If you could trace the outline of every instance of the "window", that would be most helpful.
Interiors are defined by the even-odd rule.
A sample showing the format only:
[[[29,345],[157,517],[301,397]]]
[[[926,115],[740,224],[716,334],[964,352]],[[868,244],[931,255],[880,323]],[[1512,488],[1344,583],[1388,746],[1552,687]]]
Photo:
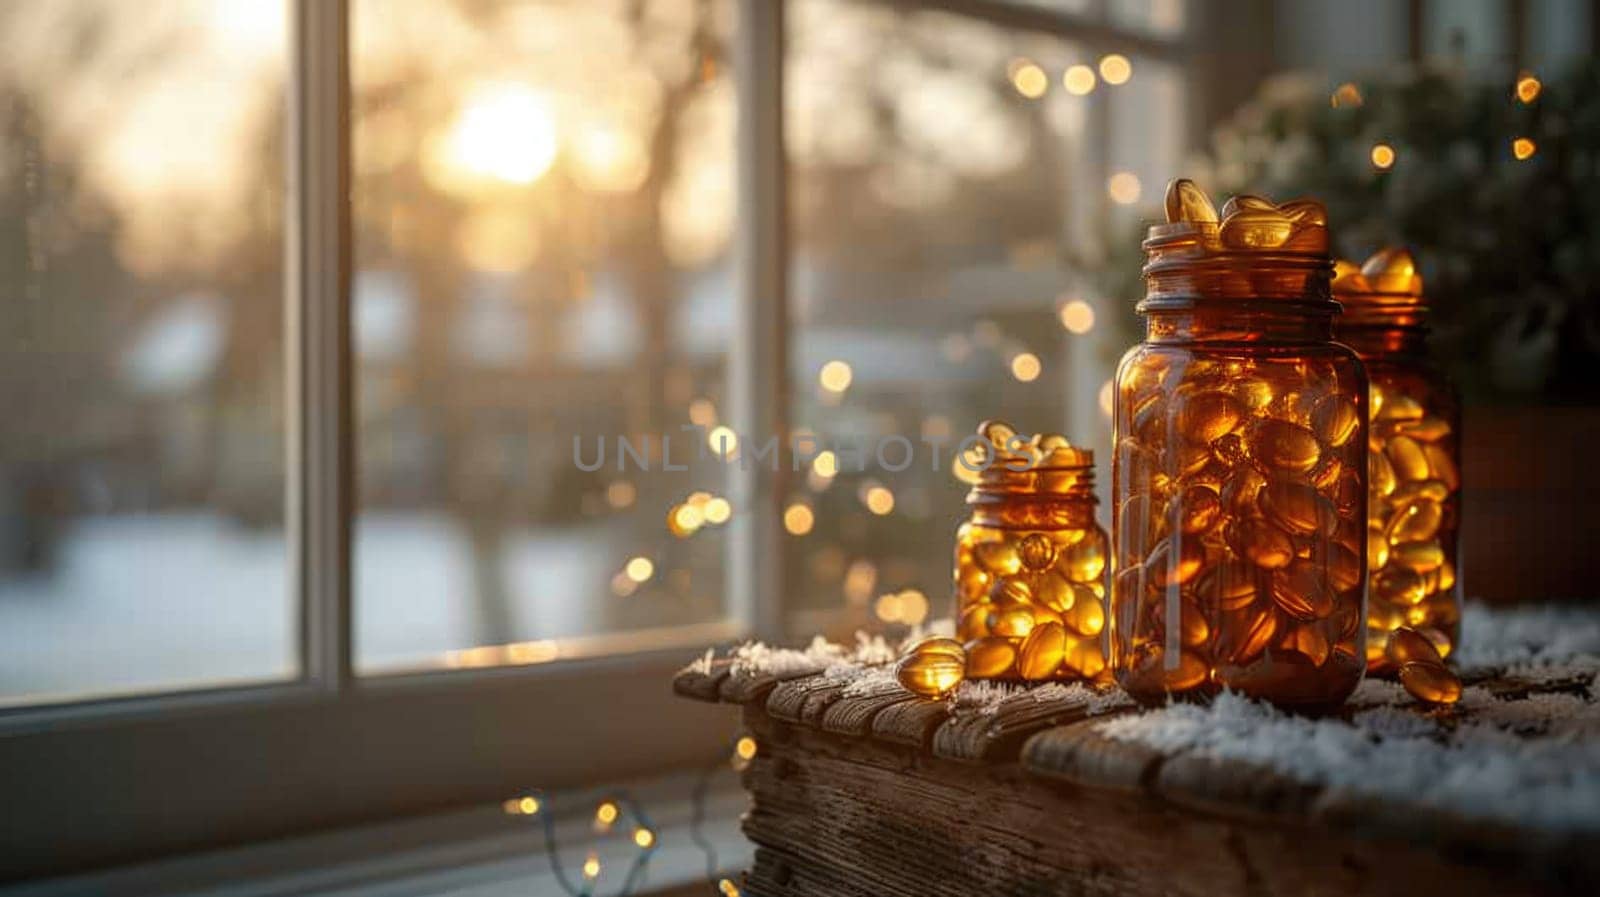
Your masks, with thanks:
[[[283,210],[283,94],[286,66],[282,16],[241,3],[211,5],[29,2],[0,10],[3,39],[0,203],[4,203],[6,325],[0,333],[0,385],[8,421],[0,433],[0,706],[291,678],[300,672],[284,525]]]
[[[1109,461],[1100,395],[1125,338],[1104,338],[1126,312],[1105,306],[1082,270],[1097,247],[1132,238],[1135,223],[1179,162],[1184,128],[1181,78],[1162,44],[1093,40],[947,12],[829,0],[796,0],[789,7],[786,119],[792,205],[790,408],[796,430],[837,448],[792,481],[787,504],[801,515],[788,544],[788,611],[795,634],[825,629],[844,639],[856,628],[915,624],[952,613],[948,554],[966,490],[953,454],[984,418],[1002,415],[1023,432],[1059,432],[1099,450],[1102,472]],[[1181,4],[1114,5],[1123,24],[1165,32],[1181,31]]]
[[[18,785],[0,840],[30,847],[0,860],[0,876],[32,875],[328,826],[697,763],[726,746],[727,720],[663,698],[666,678],[696,647],[745,635],[903,624],[941,612],[950,528],[963,485],[932,465],[922,438],[957,440],[999,405],[1021,425],[1101,434],[1100,386],[1110,375],[1115,318],[1081,274],[1177,164],[1183,141],[1185,4],[1008,3],[691,0],[595,4],[566,0],[289,0],[183,0],[143,5],[29,2],[0,11],[0,30],[19,51],[0,63],[0,88],[11,96],[0,196],[15,212],[5,285],[22,298],[4,336],[7,399],[28,418],[0,440],[0,765]],[[773,420],[828,440],[907,435],[919,453],[906,471],[808,468],[790,479],[701,452],[718,435],[771,434]],[[603,439],[607,464],[584,469]],[[617,467],[624,440],[639,458]]]
[[[698,462],[699,434],[718,425],[726,391],[723,372],[732,310],[733,84],[726,60],[733,8],[729,0],[635,6],[530,2],[420,4],[402,17],[382,2],[353,4],[354,329],[359,491],[354,534],[355,665],[360,673],[539,661],[648,643],[670,627],[694,626],[702,643],[722,636],[704,627],[726,621],[722,564],[729,506],[721,466]],[[694,526],[670,527],[668,516],[684,506]],[[624,438],[644,459],[621,455]]]

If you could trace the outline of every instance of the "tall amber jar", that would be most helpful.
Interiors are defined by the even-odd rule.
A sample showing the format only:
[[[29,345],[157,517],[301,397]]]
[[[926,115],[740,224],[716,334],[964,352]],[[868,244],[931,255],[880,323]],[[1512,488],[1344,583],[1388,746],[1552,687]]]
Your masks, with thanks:
[[[1166,224],[1151,227],[1146,243],[1145,341],[1124,356],[1116,376],[1113,473],[1115,578],[1111,597],[1108,642],[1116,678],[1141,703],[1214,695],[1224,687],[1286,707],[1318,712],[1341,704],[1364,672],[1365,610],[1367,379],[1356,353],[1332,340],[1337,303],[1332,301],[1325,210],[1312,200],[1275,205],[1258,197],[1235,196],[1218,215],[1207,196],[1182,179],[1168,186]]]
[[[967,478],[974,482],[967,498],[969,517],[958,527],[953,575],[958,605],[957,637],[966,644],[966,678],[1025,680],[1076,680],[1108,677],[1101,641],[1105,618],[1108,536],[1096,523],[1092,451],[1072,446],[1058,434],[1022,438],[1002,422],[985,422],[975,464],[983,468]]]
[[[1366,653],[1369,673],[1390,676],[1396,673],[1385,649],[1394,630],[1407,625],[1429,639],[1446,658],[1458,645],[1461,598],[1458,536],[1460,517],[1460,412],[1456,390],[1430,360],[1426,345],[1428,309],[1423,298],[1423,282],[1409,253],[1392,247],[1373,255],[1359,270],[1352,262],[1337,262],[1332,290],[1345,309],[1336,327],[1339,340],[1354,349],[1365,362],[1370,380],[1368,568],[1370,577]]]

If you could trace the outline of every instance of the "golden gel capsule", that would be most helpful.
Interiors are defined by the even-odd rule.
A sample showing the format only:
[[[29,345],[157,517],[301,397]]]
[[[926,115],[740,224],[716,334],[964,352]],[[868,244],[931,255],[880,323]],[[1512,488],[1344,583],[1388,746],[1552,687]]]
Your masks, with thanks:
[[[1433,642],[1416,630],[1409,627],[1399,627],[1389,633],[1386,650],[1387,659],[1397,668],[1412,661],[1442,665],[1443,659]]]
[[[1332,290],[1346,311],[1336,325],[1339,339],[1356,350],[1369,367],[1372,428],[1369,435],[1371,480],[1367,561],[1371,584],[1367,626],[1387,637],[1401,625],[1436,634],[1447,649],[1458,635],[1461,595],[1457,574],[1460,512],[1459,407],[1455,391],[1429,359],[1426,342],[1428,311],[1414,261],[1403,249],[1390,248],[1377,253],[1358,269],[1353,263],[1341,263]],[[1391,677],[1398,675],[1399,663],[1384,652],[1369,656],[1369,673]]]
[[[974,639],[966,643],[966,661],[965,674],[967,678],[981,679],[1002,677],[1010,673],[1016,658],[1016,649],[1011,640],[1003,637],[989,636]]]
[[[1452,704],[1460,699],[1462,688],[1460,681],[1450,670],[1441,664],[1413,661],[1400,665],[1398,675],[1404,689],[1414,697],[1425,702],[1439,704]]]
[[[1066,645],[1066,632],[1059,623],[1051,622],[1042,625],[1033,630],[1023,642],[1017,653],[1017,669],[1022,678],[1029,680],[1039,680],[1052,678],[1060,666],[1064,656]]]
[[[973,679],[1034,679],[1071,680],[1101,676],[1105,666],[1098,649],[1074,648],[1079,639],[1096,647],[1107,620],[1104,606],[1109,539],[1094,521],[1093,454],[1052,433],[1029,437],[996,420],[979,427],[994,463],[973,477],[967,499],[970,517],[957,528],[953,580],[957,585],[957,635],[966,642],[964,674]]]
[[[1261,197],[1235,196],[1216,213],[1196,185],[1179,179],[1168,188],[1166,222],[1151,227],[1145,243],[1145,341],[1124,356],[1113,389],[1113,558],[1117,571],[1105,619],[1108,653],[1116,678],[1135,699],[1151,705],[1173,696],[1205,697],[1227,686],[1286,707],[1322,712],[1338,705],[1358,683],[1367,659],[1364,558],[1373,544],[1421,565],[1432,512],[1423,504],[1395,524],[1392,546],[1383,527],[1369,531],[1368,503],[1396,492],[1402,484],[1391,464],[1369,478],[1369,447],[1375,437],[1368,380],[1356,355],[1333,340],[1326,214],[1314,200],[1275,204]],[[1425,501],[1423,482],[1443,482],[1423,449],[1403,456],[1409,500]],[[1400,400],[1387,427],[1414,426],[1419,447],[1441,429]],[[1394,604],[1392,614],[1401,624],[1414,604]],[[1427,476],[1413,479],[1419,457]]]
[[[942,651],[920,651],[914,650],[901,658],[896,666],[896,677],[904,687],[916,694],[927,697],[941,697],[953,690],[963,680],[965,673],[965,659],[963,654],[955,654]]]

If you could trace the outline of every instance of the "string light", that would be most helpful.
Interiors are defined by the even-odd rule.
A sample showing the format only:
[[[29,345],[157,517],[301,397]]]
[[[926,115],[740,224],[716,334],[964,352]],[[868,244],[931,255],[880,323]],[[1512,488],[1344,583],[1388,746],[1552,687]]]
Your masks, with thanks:
[[[1537,153],[1537,147],[1534,141],[1528,138],[1520,137],[1513,140],[1512,147],[1513,156],[1519,161],[1528,159]]]
[[[1043,69],[1031,61],[1023,61],[1013,66],[1011,77],[1012,85],[1019,94],[1028,99],[1036,99],[1044,95],[1049,85],[1049,79]]]
[[[1515,96],[1524,105],[1533,103],[1542,92],[1542,84],[1540,80],[1530,73],[1523,72],[1519,77],[1515,86]]]
[[[1392,167],[1396,159],[1396,151],[1387,144],[1380,143],[1373,146],[1370,155],[1373,165],[1380,170],[1386,170]]]
[[[601,869],[601,864],[597,854],[591,851],[586,858],[582,867],[583,876],[587,879],[592,881],[599,876]]]
[[[734,882],[726,878],[720,879],[717,886],[723,897],[740,897],[741,891]]]
[[[753,759],[756,755],[758,751],[758,742],[752,737],[747,735],[741,737],[736,741],[734,750],[735,756],[740,759],[747,760]]]
[[[619,807],[612,801],[608,800],[602,802],[596,809],[595,819],[598,825],[608,828],[615,822],[619,814]]]
[[[1132,70],[1131,64],[1127,57],[1120,54],[1113,53],[1105,56],[1100,60],[1099,67],[1100,78],[1112,86],[1124,84],[1131,78]]]
[[[635,830],[633,837],[634,842],[639,848],[647,850],[651,848],[655,842],[655,838],[654,834],[651,830],[644,828],[640,828]]]
[[[1086,65],[1078,64],[1070,67],[1063,73],[1063,87],[1071,94],[1077,96],[1085,96],[1094,89],[1096,82],[1096,77],[1093,69]]]
[[[534,796],[524,796],[505,801],[502,806],[505,813],[509,815],[536,815],[540,809],[540,802]]]

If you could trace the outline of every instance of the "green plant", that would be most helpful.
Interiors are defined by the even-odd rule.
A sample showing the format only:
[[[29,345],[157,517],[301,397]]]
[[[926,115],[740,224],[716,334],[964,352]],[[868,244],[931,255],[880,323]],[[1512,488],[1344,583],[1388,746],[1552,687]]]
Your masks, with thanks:
[[[1600,115],[1600,66],[1592,60],[1544,84],[1531,103],[1519,100],[1511,83],[1472,81],[1456,71],[1406,67],[1337,90],[1305,76],[1278,76],[1214,132],[1208,154],[1194,162],[1189,173],[1215,197],[1246,191],[1280,199],[1309,195],[1326,202],[1337,252],[1358,261],[1385,244],[1404,244],[1418,254],[1434,315],[1436,353],[1470,395],[1480,398],[1538,395],[1552,401],[1600,399]],[[1136,299],[1137,239],[1120,238],[1102,283],[1108,294]],[[1394,162],[1386,171],[1374,165],[1372,149],[1380,143],[1394,148]],[[1512,151],[1517,137],[1534,141],[1534,155],[1519,161]]]

